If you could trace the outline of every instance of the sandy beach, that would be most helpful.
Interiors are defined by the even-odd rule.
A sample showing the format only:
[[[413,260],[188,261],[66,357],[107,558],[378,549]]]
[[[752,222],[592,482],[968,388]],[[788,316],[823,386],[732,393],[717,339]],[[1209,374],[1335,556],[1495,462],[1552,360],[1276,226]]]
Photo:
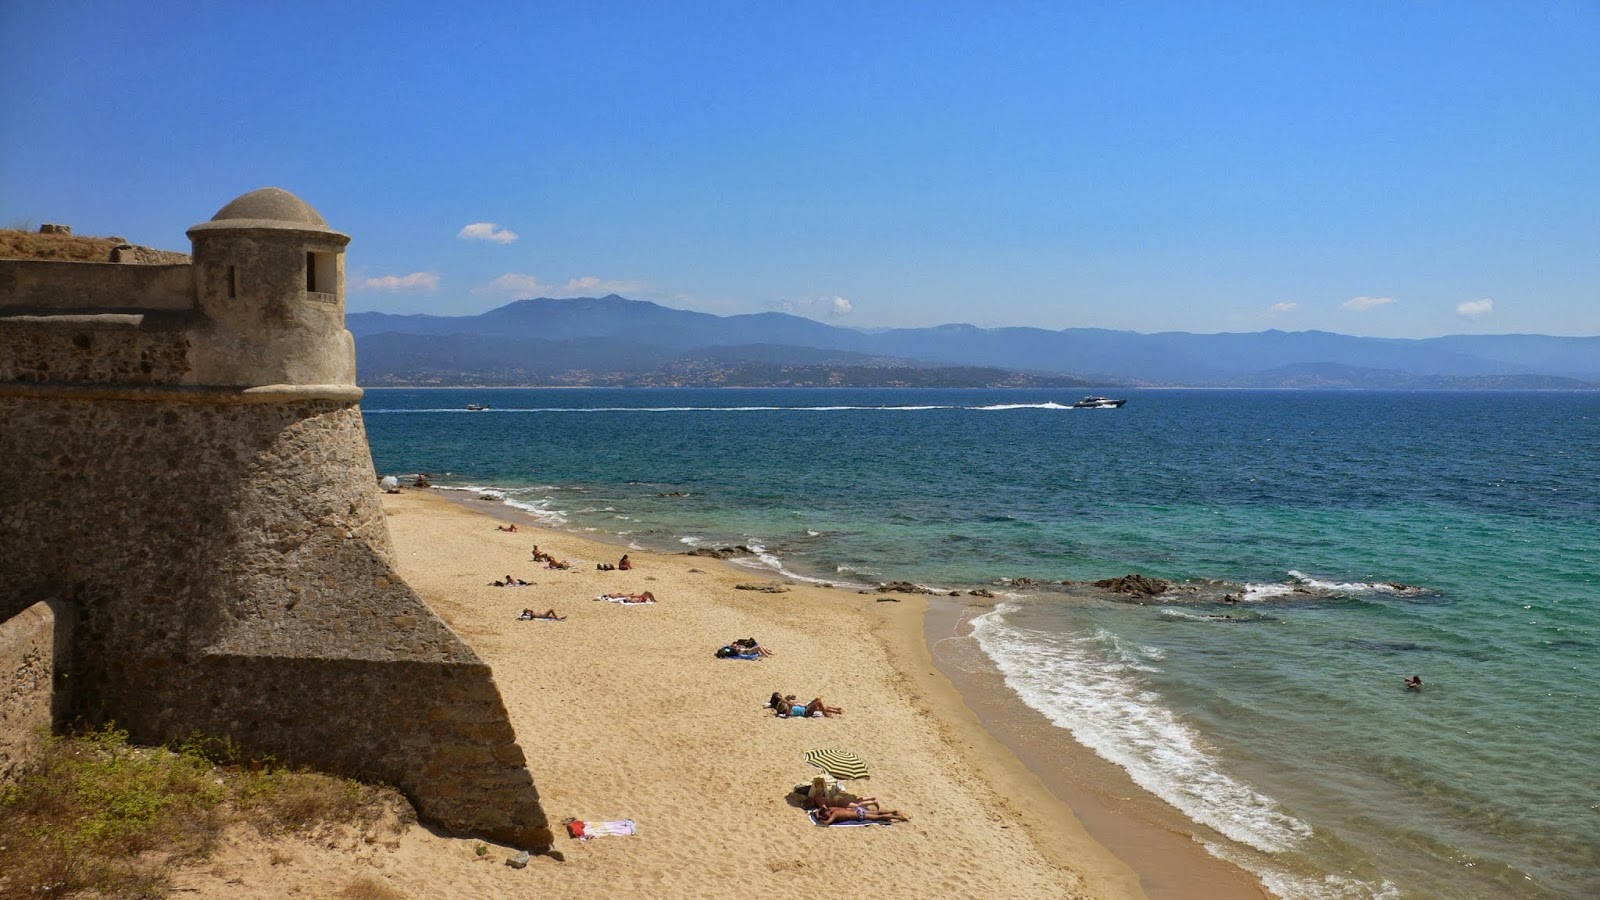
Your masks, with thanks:
[[[491,666],[552,822],[632,819],[638,833],[579,841],[558,837],[559,860],[536,855],[524,870],[503,865],[513,849],[493,846],[480,856],[477,840],[440,836],[423,827],[357,840],[265,840],[249,834],[229,835],[213,863],[181,880],[183,892],[205,897],[336,896],[357,880],[381,882],[401,897],[467,898],[559,895],[679,897],[786,896],[841,890],[874,897],[1145,897],[1139,878],[1159,871],[1163,895],[1186,883],[1194,897],[1260,896],[1248,876],[1209,857],[1189,838],[1168,834],[1162,862],[1131,868],[1091,837],[1068,807],[988,731],[932,660],[923,625],[927,601],[795,584],[776,594],[739,588],[772,582],[712,559],[648,553],[519,523],[516,534],[497,530],[506,517],[426,490],[384,497],[401,574]],[[820,828],[812,824],[788,793],[817,773],[801,757],[810,748],[850,749],[867,761],[872,777],[848,786],[911,818],[889,827]],[[821,698],[845,711],[833,718],[780,719],[763,706],[773,691]],[[716,659],[715,648],[740,637],[755,637],[777,655],[758,661]],[[626,605],[595,600],[602,593],[649,591],[659,603]],[[569,570],[546,569],[530,560],[533,546],[573,563]],[[565,621],[517,621],[523,608],[557,610]],[[633,571],[596,571],[629,551]],[[535,583],[525,587],[491,587],[507,574]]]

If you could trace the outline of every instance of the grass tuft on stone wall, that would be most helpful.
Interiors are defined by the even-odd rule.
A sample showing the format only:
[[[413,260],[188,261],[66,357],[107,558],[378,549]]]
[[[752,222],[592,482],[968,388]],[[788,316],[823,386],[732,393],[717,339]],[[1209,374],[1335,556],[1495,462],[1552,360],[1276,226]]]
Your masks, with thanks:
[[[207,858],[221,834],[233,825],[247,825],[266,835],[352,827],[370,832],[383,822],[398,830],[414,822],[414,813],[397,792],[315,773],[287,771],[264,761],[241,761],[235,747],[197,738],[172,749],[129,746],[126,732],[108,727],[49,740],[38,761],[19,782],[0,791],[0,897],[65,897],[84,894],[137,898],[166,896],[174,870]]]

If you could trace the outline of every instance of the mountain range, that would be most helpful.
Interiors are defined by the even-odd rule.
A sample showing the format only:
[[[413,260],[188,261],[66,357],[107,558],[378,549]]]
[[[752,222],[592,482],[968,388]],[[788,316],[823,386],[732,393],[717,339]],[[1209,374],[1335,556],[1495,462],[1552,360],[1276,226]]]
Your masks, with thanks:
[[[964,324],[871,331],[840,327],[780,312],[718,316],[610,295],[596,298],[518,300],[480,314],[457,317],[360,312],[347,315],[347,326],[357,340],[359,382],[369,385],[568,384],[657,385],[1063,386],[1156,385],[1230,387],[1481,389],[1600,389],[1600,338],[1529,335],[1458,335],[1421,339],[1366,338],[1318,331],[1197,334],[1178,332],[1146,333],[1091,328],[1045,329],[1018,327],[986,329]]]

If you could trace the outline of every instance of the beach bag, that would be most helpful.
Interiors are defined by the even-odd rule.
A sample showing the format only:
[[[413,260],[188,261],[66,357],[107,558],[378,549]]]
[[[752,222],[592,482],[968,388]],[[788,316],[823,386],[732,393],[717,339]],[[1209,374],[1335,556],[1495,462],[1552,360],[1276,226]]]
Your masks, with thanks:
[[[725,646],[718,648],[715,652],[715,656],[718,658],[728,658],[735,655],[734,649],[730,646]]]

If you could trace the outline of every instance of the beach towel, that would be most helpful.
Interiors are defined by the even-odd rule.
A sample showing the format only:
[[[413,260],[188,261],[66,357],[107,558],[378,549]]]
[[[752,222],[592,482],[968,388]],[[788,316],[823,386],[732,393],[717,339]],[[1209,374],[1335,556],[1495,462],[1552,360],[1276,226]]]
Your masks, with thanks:
[[[831,826],[824,827],[841,827],[860,826],[879,825],[890,826],[895,823],[888,821],[879,821],[853,820],[837,821]],[[820,811],[813,809],[808,814],[814,825],[822,826],[823,822]]]
[[[586,841],[597,836],[627,836],[636,834],[637,830],[634,820],[626,819],[588,823],[584,823],[580,839]]]

